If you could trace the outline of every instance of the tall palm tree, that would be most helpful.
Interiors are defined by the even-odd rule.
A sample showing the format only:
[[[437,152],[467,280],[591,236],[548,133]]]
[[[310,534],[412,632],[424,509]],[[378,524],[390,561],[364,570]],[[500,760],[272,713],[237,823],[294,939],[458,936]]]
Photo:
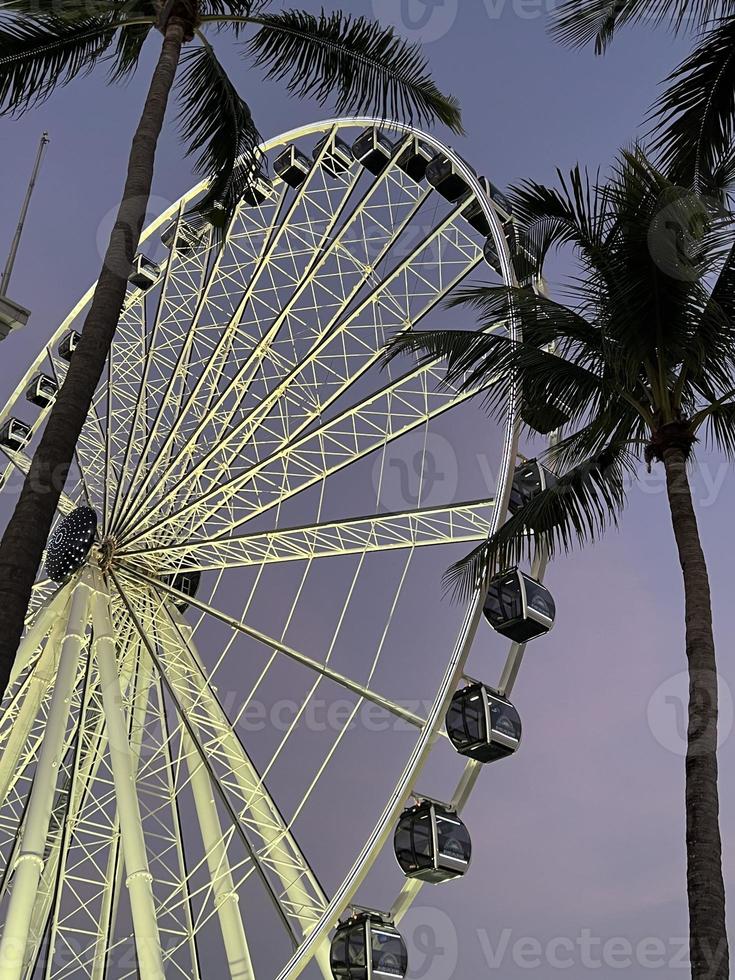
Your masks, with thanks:
[[[695,32],[697,39],[694,49],[671,73],[666,80],[667,87],[652,109],[650,117],[656,134],[652,145],[660,158],[667,160],[667,170],[681,181],[699,183],[722,154],[730,151],[735,130],[735,0],[700,0],[694,4],[686,0],[564,0],[553,14],[552,31],[560,40],[573,46],[593,44],[597,53],[602,55],[620,27],[628,24],[645,22],[656,27],[667,26],[678,32],[688,28]]]
[[[253,169],[258,167],[259,134],[249,108],[214,53],[225,30],[241,42],[240,49],[246,60],[280,82],[295,96],[333,102],[338,113],[359,110],[423,121],[439,120],[457,131],[462,129],[457,101],[442,94],[432,80],[421,52],[375,22],[341,13],[315,15],[294,10],[271,12],[265,0],[0,0],[0,114],[19,114],[50,96],[54,90],[105,61],[111,82],[123,81],[136,70],[145,41],[159,35],[160,51],[131,148],[123,196],[79,344],[36,451],[16,507],[0,544],[0,691],[4,690],[23,628],[25,612],[64,481],[108,353],[124,301],[127,275],[137,248],[151,187],[155,154],[171,92],[176,79],[181,132],[189,152],[196,155],[196,172],[213,179],[198,208],[227,217],[233,210]]]
[[[732,224],[704,207],[690,189],[678,187],[637,148],[623,153],[608,180],[593,180],[577,166],[555,189],[527,181],[514,190],[516,262],[522,285],[470,287],[452,302],[471,305],[480,315],[484,331],[457,329],[410,333],[393,338],[385,358],[411,352],[423,362],[445,357],[447,384],[487,388],[487,409],[501,417],[513,378],[519,379],[524,404],[538,411],[561,410],[570,419],[550,453],[560,478],[503,525],[494,537],[448,571],[447,582],[457,593],[468,594],[493,572],[513,565],[536,546],[552,552],[595,538],[620,516],[637,457],[664,467],[672,526],[684,580],[686,651],[690,682],[686,771],[686,845],[692,976],[697,980],[725,980],[729,975],[717,784],[717,681],[709,582],[686,468],[701,437],[732,458],[735,453],[735,249],[732,245]],[[534,286],[551,251],[572,248],[580,264],[579,273],[566,284],[570,303],[559,303]],[[522,326],[523,341],[513,341],[502,327],[513,316]],[[691,207],[699,208],[698,221],[692,221]]]

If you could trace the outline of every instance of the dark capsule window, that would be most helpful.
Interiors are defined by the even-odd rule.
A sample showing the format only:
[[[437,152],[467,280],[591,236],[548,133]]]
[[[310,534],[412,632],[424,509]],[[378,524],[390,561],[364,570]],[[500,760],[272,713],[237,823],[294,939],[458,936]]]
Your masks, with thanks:
[[[386,930],[373,925],[371,932],[372,974],[374,978],[404,978],[408,968],[408,959],[406,946],[400,935],[394,930]]]
[[[484,607],[484,613],[491,625],[498,627],[523,615],[523,597],[521,584],[517,575],[513,573],[491,583]]]

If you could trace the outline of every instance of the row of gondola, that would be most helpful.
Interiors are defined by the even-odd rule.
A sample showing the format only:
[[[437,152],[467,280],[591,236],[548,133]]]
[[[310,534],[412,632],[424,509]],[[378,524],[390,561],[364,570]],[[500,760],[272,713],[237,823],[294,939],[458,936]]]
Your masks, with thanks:
[[[472,851],[471,836],[454,807],[428,799],[423,799],[404,811],[398,822],[393,841],[395,857],[406,878],[436,884],[463,876],[469,868]],[[446,731],[456,752],[483,765],[512,755],[520,745],[522,726],[518,711],[504,695],[483,683],[473,681],[454,693],[445,720]],[[359,910],[338,925],[331,945],[330,962],[335,980],[403,980],[408,970],[407,946],[389,915],[369,910]],[[547,632],[553,624],[556,609],[552,596],[543,585],[515,567],[490,580],[483,611],[486,619],[496,631],[519,644]],[[554,475],[533,459],[515,470],[509,510],[515,514],[539,493],[553,484]]]

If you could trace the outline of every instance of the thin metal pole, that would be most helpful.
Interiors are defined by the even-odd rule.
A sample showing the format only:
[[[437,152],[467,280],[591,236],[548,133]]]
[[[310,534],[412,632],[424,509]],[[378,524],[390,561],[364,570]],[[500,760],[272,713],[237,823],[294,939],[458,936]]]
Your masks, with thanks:
[[[87,573],[83,572],[74,589],[59,661],[57,676],[28,805],[27,819],[20,852],[15,862],[13,884],[0,949],[0,979],[5,980],[20,980],[23,970],[24,956],[40,879],[44,865],[44,856],[52,808],[58,780],[59,766],[65,747],[65,734],[81,651],[85,638],[88,605],[91,588]]]
[[[6,296],[26,219],[30,203],[47,145],[50,141],[48,133],[44,132],[41,137],[30,181],[26,193],[15,234],[12,242],[9,255],[0,282],[0,296]]]
[[[138,963],[141,980],[163,980],[164,974],[161,945],[152,888],[152,876],[149,869],[138,798],[135,789],[134,762],[128,735],[116,662],[116,646],[111,625],[108,594],[100,573],[95,570],[95,590],[92,600],[92,619],[94,630],[94,649],[98,665],[119,819],[127,885],[129,892]]]

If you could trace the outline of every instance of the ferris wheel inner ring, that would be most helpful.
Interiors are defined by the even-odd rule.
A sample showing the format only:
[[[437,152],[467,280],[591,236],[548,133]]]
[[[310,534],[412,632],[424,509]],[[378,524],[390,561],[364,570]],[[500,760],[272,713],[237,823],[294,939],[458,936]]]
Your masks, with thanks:
[[[373,518],[323,522],[320,496],[314,526],[279,525],[282,508],[341,472],[465,402],[466,394],[430,401],[441,376],[440,366],[389,378],[382,388],[361,389],[365,372],[377,361],[387,329],[412,329],[482,258],[482,241],[462,222],[469,202],[477,205],[489,228],[501,280],[515,282],[504,226],[509,216],[488,196],[486,184],[460,156],[436,138],[403,124],[365,117],[334,119],[296,129],[262,145],[266,157],[318,134],[322,164],[330,140],[350,131],[372,129],[399,137],[387,170],[392,175],[399,147],[411,139],[446,161],[468,192],[431,221],[392,267],[388,263],[393,245],[434,191],[419,181],[413,198],[403,177],[385,210],[375,241],[366,241],[365,200],[387,176],[373,173],[361,195],[354,190],[366,170],[350,159],[345,171],[330,173],[336,191],[327,186],[301,231],[308,257],[289,279],[283,265],[273,273],[274,241],[281,240],[296,204],[310,194],[274,181],[280,201],[268,215],[268,199],[250,204],[258,234],[249,234],[245,207],[237,213],[246,230],[240,242],[231,227],[222,252],[202,248],[201,281],[185,289],[173,263],[186,251],[176,243],[188,210],[207,188],[204,181],[160,213],[141,236],[141,251],[173,226],[173,245],[164,261],[139,260],[106,379],[79,447],[78,484],[61,499],[61,513],[95,504],[103,526],[93,557],[112,578],[113,617],[132,616],[141,636],[152,604],[168,605],[166,628],[185,644],[189,628],[180,617],[187,606],[199,629],[206,616],[216,616],[225,571],[264,567],[265,561],[311,561],[322,556],[368,553],[384,527]],[[315,955],[322,962],[325,937],[354,898],[384,844],[425,763],[455,687],[459,684],[481,611],[480,595],[470,602],[429,710],[417,720],[417,741],[374,828],[342,882],[307,925],[291,913],[298,926],[296,952],[278,974],[278,980],[297,977]],[[39,378],[62,384],[66,347],[92,296],[92,286],[52,336],[0,414],[0,433],[6,432],[24,398],[40,409],[22,441],[0,446],[8,461],[2,479],[28,468],[27,453],[53,401],[53,390]],[[502,439],[496,491],[487,517],[465,505],[444,508],[452,530],[439,541],[477,540],[495,531],[507,508],[518,437],[515,395],[510,396]],[[346,213],[357,238],[343,238],[338,281],[359,273],[359,288],[340,284],[329,328],[318,332],[328,312],[327,290],[299,308],[299,299],[325,272],[321,252],[337,253],[341,234],[338,216]],[[393,533],[398,517],[406,522],[406,548],[433,542],[420,540],[419,522],[437,519],[437,508],[422,508],[419,488],[415,509],[389,515]],[[257,296],[255,285],[225,270],[227,249],[252,248],[242,259],[243,267],[271,277],[269,297]],[[302,351],[298,331],[292,332],[293,359],[277,349],[278,331],[292,313],[308,333],[312,319],[318,327]],[[311,666],[360,697],[372,697],[369,685],[352,684],[328,664]],[[341,330],[353,347],[336,368],[332,344]],[[266,636],[267,644],[287,657],[297,653],[282,638]],[[185,577],[196,574],[211,577],[205,599]],[[240,330],[252,349],[232,353],[231,337]],[[221,621],[247,633],[245,618],[221,613]],[[206,303],[222,312],[225,320],[204,321]],[[259,303],[261,309],[243,330],[248,310]],[[314,382],[305,380],[304,363],[310,357]],[[201,348],[185,337],[198,331],[204,337]],[[355,390],[357,408],[339,400]],[[160,344],[160,363],[154,366],[151,347]],[[147,312],[155,288],[160,294],[152,314]],[[353,334],[343,328],[345,319],[358,325]],[[137,352],[122,354],[125,344],[138,345]],[[510,322],[507,333],[515,339],[519,327]],[[419,297],[423,303],[415,316],[411,304]],[[459,512],[467,524],[453,531]],[[270,337],[263,324],[277,324]],[[231,292],[240,298],[228,309]],[[436,277],[422,273],[421,261]],[[447,258],[454,246],[460,258]],[[263,449],[256,437],[264,429]],[[196,671],[196,657],[186,669]]]

